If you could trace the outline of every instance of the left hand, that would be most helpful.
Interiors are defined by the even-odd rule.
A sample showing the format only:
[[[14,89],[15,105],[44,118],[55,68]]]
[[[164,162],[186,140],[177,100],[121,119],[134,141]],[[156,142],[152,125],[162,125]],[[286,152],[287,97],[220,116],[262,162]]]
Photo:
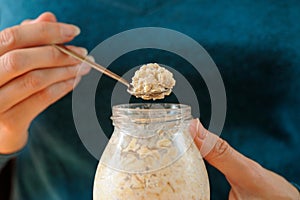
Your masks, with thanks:
[[[210,132],[204,128],[198,119],[194,119],[190,126],[190,131],[194,139],[194,141],[206,161],[223,173],[231,186],[231,189],[229,193],[229,199],[232,200],[261,200],[300,200],[300,195],[298,190],[284,178],[273,172],[264,168],[256,162],[246,157],[235,150],[225,141],[216,135]]]

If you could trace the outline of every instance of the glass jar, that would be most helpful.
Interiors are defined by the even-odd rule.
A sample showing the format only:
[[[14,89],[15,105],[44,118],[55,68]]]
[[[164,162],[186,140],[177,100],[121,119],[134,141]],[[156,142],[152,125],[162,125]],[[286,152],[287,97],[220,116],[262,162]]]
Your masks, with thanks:
[[[95,200],[152,200],[156,199],[169,200],[209,200],[209,184],[206,169],[200,153],[194,143],[189,131],[189,127],[191,119],[191,110],[190,106],[178,104],[148,104],[126,104],[113,107],[113,114],[112,118],[114,127],[114,132],[100,160],[95,177],[93,196]]]

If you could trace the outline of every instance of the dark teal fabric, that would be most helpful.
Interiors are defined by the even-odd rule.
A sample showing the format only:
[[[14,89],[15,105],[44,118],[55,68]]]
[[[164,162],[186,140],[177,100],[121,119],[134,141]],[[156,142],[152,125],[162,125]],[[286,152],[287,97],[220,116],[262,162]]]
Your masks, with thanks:
[[[76,24],[81,27],[82,34],[71,43],[86,47],[90,50],[103,40],[124,30],[146,26],[157,26],[177,30],[197,40],[209,53],[219,68],[225,84],[228,103],[227,119],[222,136],[236,149],[271,170],[296,183],[300,183],[300,105],[300,64],[300,25],[298,21],[300,17],[300,1],[295,0],[279,1],[240,1],[176,0],[154,1],[134,0],[130,1],[114,0],[57,1],[43,0],[38,1],[30,0],[0,0],[1,29],[18,23],[27,18],[34,18],[44,11],[53,11],[60,21]],[[50,107],[35,120],[30,129],[30,140],[27,146],[17,159],[17,171],[15,179],[15,199],[91,199],[94,173],[98,162],[85,149],[79,139],[73,123],[71,107],[71,95],[69,95]],[[184,68],[190,64],[177,56],[164,51],[144,50],[130,53],[121,57],[110,66],[117,72],[123,73],[121,66],[135,66],[152,60],[161,62],[180,70],[189,80],[197,92],[200,104],[202,122],[207,125],[210,117],[210,103],[206,87],[201,77]],[[103,76],[101,83],[107,85],[107,90],[98,90],[96,100],[98,116],[105,128],[106,134],[112,133],[109,94],[115,82]],[[211,189],[211,199],[227,199],[229,187],[222,175],[213,168],[208,166]]]

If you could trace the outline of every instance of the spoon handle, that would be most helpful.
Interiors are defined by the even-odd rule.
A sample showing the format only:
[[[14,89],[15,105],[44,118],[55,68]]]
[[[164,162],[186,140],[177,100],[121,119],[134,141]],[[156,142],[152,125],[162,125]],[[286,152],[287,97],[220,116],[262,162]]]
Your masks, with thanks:
[[[66,47],[61,45],[52,44],[54,47],[66,54],[83,62],[87,64],[96,70],[97,70],[106,75],[120,82],[129,88],[130,86],[130,84],[124,79],[118,75],[100,65],[92,61],[70,50]]]

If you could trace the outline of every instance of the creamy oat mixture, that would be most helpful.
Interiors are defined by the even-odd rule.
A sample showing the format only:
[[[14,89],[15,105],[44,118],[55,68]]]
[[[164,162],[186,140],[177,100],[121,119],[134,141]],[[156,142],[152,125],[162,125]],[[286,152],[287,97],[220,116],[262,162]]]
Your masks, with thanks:
[[[147,100],[154,99],[152,100],[159,99],[163,99],[163,98],[171,93],[173,88],[175,84],[175,81],[173,77],[173,74],[165,68],[160,66],[156,63],[151,63],[143,65],[139,70],[136,71],[134,76],[132,79],[131,85],[133,88],[131,92],[134,96]]]
[[[209,200],[209,191],[208,180],[205,167],[202,159],[198,151],[194,148],[190,148],[187,152],[188,156],[183,156],[170,166],[150,173],[127,173],[114,170],[102,164],[98,165],[97,173],[95,178],[97,181],[94,186],[94,200],[170,200]]]
[[[164,128],[158,128],[154,137],[146,138],[133,137],[138,136],[139,130],[131,136],[123,133],[115,132],[112,136],[106,149],[102,156],[96,173],[94,185],[94,200],[180,200],[184,199],[189,200],[209,200],[209,186],[207,174],[203,160],[189,133],[187,128],[181,129],[176,128],[176,123],[163,124]],[[119,143],[121,137],[122,144]]]

